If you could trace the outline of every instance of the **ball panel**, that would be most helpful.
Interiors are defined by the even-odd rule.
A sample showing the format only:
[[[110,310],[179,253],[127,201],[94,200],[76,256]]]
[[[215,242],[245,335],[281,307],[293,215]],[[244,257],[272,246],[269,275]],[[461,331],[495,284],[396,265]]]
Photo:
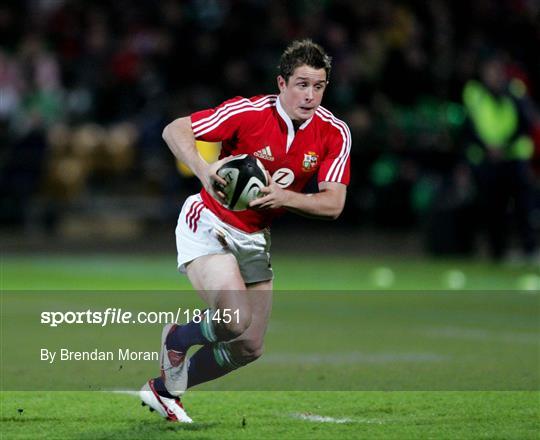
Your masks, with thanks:
[[[235,211],[239,211],[247,209],[250,202],[259,196],[260,189],[268,184],[266,170],[260,161],[256,158],[246,154],[236,156],[228,161],[216,172],[228,182],[227,186],[222,189],[226,197],[225,207]]]
[[[248,181],[239,195],[238,199],[231,201],[230,205],[232,210],[238,211],[248,209],[249,203],[259,197],[260,189],[265,186],[261,180],[254,176],[251,176]],[[237,185],[236,191],[238,192],[241,188]]]

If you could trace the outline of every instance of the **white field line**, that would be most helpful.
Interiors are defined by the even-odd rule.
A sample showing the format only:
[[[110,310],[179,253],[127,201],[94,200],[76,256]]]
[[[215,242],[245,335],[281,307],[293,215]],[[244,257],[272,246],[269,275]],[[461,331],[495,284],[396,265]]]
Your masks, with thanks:
[[[309,413],[293,413],[288,415],[295,419],[302,420],[319,423],[333,423],[337,424],[352,423],[373,424],[377,424],[381,425],[385,422],[379,419],[355,418],[337,418]]]
[[[333,423],[340,424],[353,422],[355,420],[348,418],[336,418],[332,417],[324,416],[308,413],[294,413],[290,415],[292,418],[309,421],[313,422],[328,423]]]

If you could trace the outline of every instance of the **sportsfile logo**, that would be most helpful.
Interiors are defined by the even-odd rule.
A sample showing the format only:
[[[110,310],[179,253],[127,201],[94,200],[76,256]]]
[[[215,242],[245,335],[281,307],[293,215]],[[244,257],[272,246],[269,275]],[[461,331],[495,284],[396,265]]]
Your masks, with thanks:
[[[201,309],[186,309],[178,308],[175,312],[169,311],[143,311],[135,313],[118,308],[107,308],[106,310],[64,311],[42,311],[40,317],[40,323],[52,327],[57,327],[65,324],[69,325],[82,324],[98,325],[102,327],[118,324],[122,325],[131,324],[160,324],[190,322],[200,322],[203,320],[226,323],[239,322],[239,309],[223,309],[217,310],[210,314]]]

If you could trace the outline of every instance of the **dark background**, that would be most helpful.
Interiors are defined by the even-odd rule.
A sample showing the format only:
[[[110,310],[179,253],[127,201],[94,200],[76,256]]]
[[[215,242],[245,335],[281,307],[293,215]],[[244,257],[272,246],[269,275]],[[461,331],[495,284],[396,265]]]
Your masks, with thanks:
[[[495,54],[503,61],[508,78],[520,78],[533,104],[540,102],[540,3],[524,0],[418,1],[374,0],[360,1],[91,1],[26,1],[4,3],[0,8],[0,234],[8,250],[75,243],[96,248],[169,245],[179,209],[186,195],[199,189],[197,180],[179,174],[174,159],[160,136],[165,125],[173,119],[216,104],[235,95],[249,96],[276,92],[275,78],[279,55],[292,39],[309,37],[324,46],[333,58],[332,81],[322,104],[348,123],[353,134],[352,177],[346,210],[336,225],[325,225],[289,215],[276,226],[291,233],[332,230],[339,249],[373,252],[378,248],[395,250],[396,242],[432,254],[482,255],[482,228],[477,224],[478,196],[464,152],[463,131],[466,115],[461,101],[465,81],[475,77],[479,61]],[[530,165],[534,173],[535,205],[530,217],[537,237],[540,233],[540,124],[537,116],[531,130],[536,150]],[[370,238],[360,242],[348,239],[360,235]]]

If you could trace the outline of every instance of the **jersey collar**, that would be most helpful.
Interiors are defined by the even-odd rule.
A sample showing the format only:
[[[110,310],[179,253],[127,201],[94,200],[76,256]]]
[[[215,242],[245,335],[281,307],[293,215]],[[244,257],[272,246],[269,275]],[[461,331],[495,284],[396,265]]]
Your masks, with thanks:
[[[287,135],[287,139],[286,152],[288,152],[291,145],[294,139],[295,133],[293,123],[291,119],[285,111],[281,103],[280,97],[278,94],[278,98],[276,101],[276,107],[279,114],[286,124],[288,132]],[[313,116],[306,121],[298,128],[303,131],[309,124],[313,118]]]

